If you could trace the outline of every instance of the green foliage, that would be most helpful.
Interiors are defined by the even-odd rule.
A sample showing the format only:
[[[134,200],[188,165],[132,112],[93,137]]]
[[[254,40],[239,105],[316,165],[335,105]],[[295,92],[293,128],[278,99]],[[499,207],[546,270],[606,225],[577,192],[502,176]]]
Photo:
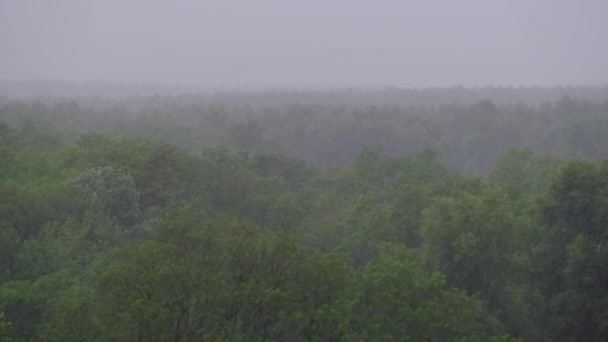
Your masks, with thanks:
[[[537,194],[541,193],[547,189],[551,174],[556,168],[558,161],[547,157],[536,156],[530,149],[515,149],[507,152],[499,159],[493,172],[489,177],[489,182],[502,186],[512,197],[518,197],[527,194]]]
[[[4,147],[0,147],[0,180],[14,176],[15,174],[17,160],[15,152],[10,149]]]
[[[40,335],[47,341],[103,341],[101,327],[95,314],[95,295],[94,290],[85,286],[79,284],[71,287],[64,294],[53,300],[45,314],[46,318],[45,326]]]
[[[515,249],[514,242],[516,230],[516,224],[508,200],[504,194],[493,189],[488,189],[479,195],[464,194],[451,198],[441,198],[425,212],[423,227],[426,256],[432,268],[445,273],[448,284],[465,290],[471,294],[479,293],[493,307],[497,305],[498,297],[506,284],[509,274],[513,271],[511,259]]]
[[[353,315],[355,330],[362,340],[413,341],[481,338],[484,334],[483,324],[479,323],[482,312],[482,303],[477,299],[469,297],[463,292],[445,289],[444,276],[438,273],[428,275],[424,273],[423,268],[414,261],[401,258],[385,251],[380,257],[369,264],[362,271],[358,287],[359,295],[353,307]]]
[[[296,105],[243,106],[166,104],[162,98],[149,103],[134,99],[124,101],[124,107],[88,108],[71,102],[52,104],[9,104],[0,107],[0,325],[0,340],[89,341],[197,341],[201,340],[284,341],[428,341],[605,340],[608,335],[608,273],[604,267],[608,261],[608,162],[574,161],[564,163],[530,151],[552,152],[554,156],[583,156],[596,161],[605,157],[604,107],[571,99],[536,107],[498,105],[490,102],[435,107]],[[485,179],[457,175],[452,170],[489,177]],[[229,146],[210,146],[210,142],[226,141]],[[171,138],[174,144],[159,141],[162,136]]]
[[[298,302],[298,309],[295,315],[295,335],[305,340],[313,340],[328,339],[333,340],[344,339],[350,331],[348,319],[352,304],[353,290],[356,279],[354,270],[349,259],[339,255],[316,252],[305,261],[296,274],[297,286],[294,299]]]
[[[552,183],[548,198],[543,202],[544,219],[549,228],[538,255],[544,259],[543,269],[539,271],[545,291],[551,296],[551,304],[555,320],[556,334],[579,340],[599,340],[608,334],[606,323],[608,296],[606,296],[608,275],[603,265],[608,261],[607,236],[606,203],[608,196],[607,168],[605,162],[599,167],[590,163],[576,161],[565,164]]]
[[[8,145],[11,142],[13,133],[11,128],[8,126],[6,122],[2,121],[0,121],[0,147]]]
[[[0,312],[0,342],[10,342],[12,333],[12,330],[11,323],[7,321],[3,312]]]
[[[101,306],[98,313],[102,324],[106,327],[108,335],[114,339],[128,340],[147,339],[157,336],[167,340],[179,318],[179,308],[173,304],[175,299],[172,293],[178,285],[179,278],[174,277],[175,270],[173,261],[170,257],[172,246],[154,241],[149,241],[141,244],[134,249],[129,248],[116,256],[121,262],[111,262],[108,268],[100,272],[98,286]]]
[[[86,196],[90,196],[94,202],[98,202],[102,210],[109,216],[116,219],[119,223],[125,226],[131,225],[138,219],[139,211],[139,193],[132,178],[128,175],[111,167],[107,166],[97,168],[87,169],[71,182]]]

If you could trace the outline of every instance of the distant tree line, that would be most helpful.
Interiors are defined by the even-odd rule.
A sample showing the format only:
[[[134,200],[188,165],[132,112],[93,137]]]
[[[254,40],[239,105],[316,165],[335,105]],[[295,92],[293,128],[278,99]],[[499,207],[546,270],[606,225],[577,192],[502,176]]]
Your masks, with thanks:
[[[258,104],[244,103],[240,96],[192,97],[160,97],[94,101],[84,98],[67,101],[56,100],[27,102],[12,100],[0,106],[0,119],[24,134],[33,129],[44,130],[56,135],[54,143],[64,144],[75,141],[82,133],[97,133],[155,141],[165,141],[199,155],[204,148],[221,146],[257,153],[279,153],[303,159],[315,167],[348,166],[367,147],[381,147],[383,157],[414,156],[428,149],[439,153],[439,160],[450,169],[466,175],[487,176],[503,153],[512,148],[525,148],[557,158],[575,158],[593,161],[598,161],[608,158],[608,91],[606,101],[600,102],[570,97],[535,105],[511,102],[499,105],[489,101],[479,101],[468,104],[448,103],[424,106],[389,104],[334,104],[298,103],[293,96],[272,93],[257,96]],[[328,98],[332,93],[324,94]]]

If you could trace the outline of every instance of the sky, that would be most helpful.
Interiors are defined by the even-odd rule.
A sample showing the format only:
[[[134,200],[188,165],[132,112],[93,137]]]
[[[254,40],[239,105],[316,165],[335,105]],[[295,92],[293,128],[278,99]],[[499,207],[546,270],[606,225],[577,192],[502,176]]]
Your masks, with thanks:
[[[221,87],[383,87],[387,86],[408,87],[481,86],[493,85],[504,86],[608,85],[608,0],[257,0],[0,0],[0,79],[21,80],[107,81]]]

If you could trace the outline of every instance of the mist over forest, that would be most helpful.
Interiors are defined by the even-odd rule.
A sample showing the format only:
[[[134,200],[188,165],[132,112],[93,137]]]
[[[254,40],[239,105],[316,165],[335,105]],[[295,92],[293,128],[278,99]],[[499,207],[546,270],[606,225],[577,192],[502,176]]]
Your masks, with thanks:
[[[173,91],[172,87],[148,88],[121,84],[89,83],[91,89],[99,91],[96,96],[52,96],[42,91],[53,89],[50,82],[29,87],[30,83],[21,84],[21,89],[29,89],[29,95],[6,97],[0,102],[0,116],[9,126],[42,130],[59,146],[75,142],[83,134],[99,133],[119,137],[169,143],[188,153],[200,155],[205,149],[219,147],[254,153],[281,154],[301,159],[311,168],[348,167],[366,148],[377,149],[382,157],[411,157],[427,151],[436,152],[438,161],[451,170],[467,176],[488,176],[502,155],[511,149],[527,149],[553,158],[601,161],[607,157],[608,135],[608,87],[509,88],[505,87],[413,89],[390,88],[384,89],[286,90],[247,91],[238,90],[197,93],[140,95],[147,91]],[[81,84],[58,83],[56,91],[65,91],[77,88]],[[122,97],[110,96],[113,89],[128,89]],[[108,95],[102,96],[104,89]]]
[[[608,2],[601,0],[415,1],[354,2],[345,0],[294,2],[274,0],[186,1],[0,0],[0,342],[24,341],[608,341],[608,51],[606,47]]]

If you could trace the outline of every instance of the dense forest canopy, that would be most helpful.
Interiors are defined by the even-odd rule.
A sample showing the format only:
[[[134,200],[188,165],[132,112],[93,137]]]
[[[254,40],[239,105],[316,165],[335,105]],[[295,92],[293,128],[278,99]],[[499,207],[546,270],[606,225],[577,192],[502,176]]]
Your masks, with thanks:
[[[449,341],[544,341],[561,340],[600,341],[608,338],[608,199],[608,88],[602,87],[510,89],[506,88],[404,90],[400,89],[272,92],[110,97],[17,97],[7,93],[0,101],[0,341],[197,341],[206,340]]]

